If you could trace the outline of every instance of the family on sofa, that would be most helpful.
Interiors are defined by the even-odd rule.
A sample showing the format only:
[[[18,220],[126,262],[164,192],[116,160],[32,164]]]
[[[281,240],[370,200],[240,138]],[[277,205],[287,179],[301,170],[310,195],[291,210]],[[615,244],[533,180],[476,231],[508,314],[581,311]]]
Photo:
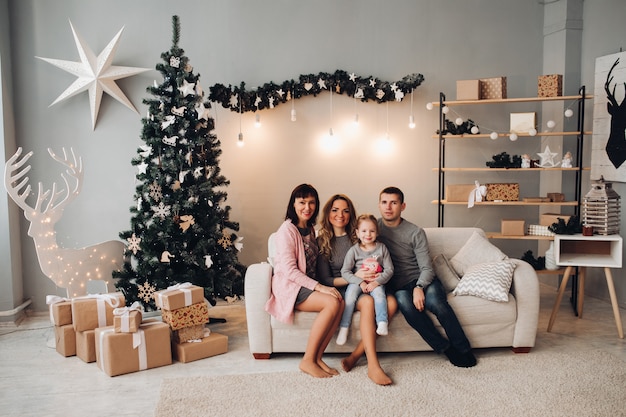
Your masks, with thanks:
[[[320,209],[318,193],[312,185],[302,184],[294,189],[289,201],[284,222],[270,240],[270,264],[251,264],[246,275],[246,305],[251,352],[257,358],[268,357],[273,352],[305,351],[299,367],[302,371],[315,377],[330,377],[340,373],[322,361],[323,352],[348,351],[349,355],[340,362],[346,373],[365,355],[370,379],[380,385],[392,384],[391,379],[380,366],[377,351],[406,351],[431,349],[446,356],[454,366],[471,367],[477,364],[471,347],[508,346],[527,353],[534,344],[538,312],[538,283],[533,268],[521,261],[510,259],[487,241],[479,228],[451,228],[448,242],[441,238],[447,229],[423,229],[400,217],[405,207],[403,192],[395,187],[385,188],[379,195],[380,219],[364,216],[358,227],[355,207],[346,195],[335,195],[324,205],[319,231],[314,229]],[[347,345],[349,318],[341,319],[347,302],[356,299],[356,311],[352,321],[353,334]],[[384,286],[386,292],[386,315],[380,310],[385,301],[367,295],[358,297],[350,296],[354,289],[357,293],[372,294]],[[382,268],[362,268],[364,261],[373,256],[375,262],[383,263]],[[518,269],[525,279],[523,294],[514,276]],[[460,302],[461,318],[457,317],[455,301],[464,297],[470,302]],[[405,320],[390,320],[399,308]],[[407,323],[414,329],[412,337],[405,337]],[[341,323],[339,339],[331,343]]]

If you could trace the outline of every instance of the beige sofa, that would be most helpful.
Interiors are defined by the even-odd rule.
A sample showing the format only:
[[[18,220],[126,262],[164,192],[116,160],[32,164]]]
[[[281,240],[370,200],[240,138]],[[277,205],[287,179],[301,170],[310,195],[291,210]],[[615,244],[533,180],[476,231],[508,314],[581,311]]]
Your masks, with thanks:
[[[496,302],[477,297],[448,295],[448,301],[456,313],[473,348],[510,347],[517,353],[528,353],[535,343],[539,309],[539,284],[535,270],[527,263],[520,260],[513,260],[516,264],[508,302]],[[268,359],[273,352],[304,352],[311,325],[317,313],[296,312],[293,325],[282,323],[270,316],[263,308],[270,295],[272,268],[270,264],[264,262],[248,266],[245,278],[245,301],[250,350],[256,359]],[[404,352],[433,350],[406,322],[399,312],[389,323],[389,335],[378,338],[377,347],[378,352]],[[482,229],[465,227],[457,228],[425,228],[432,258],[442,253],[451,259],[476,230],[484,236]],[[327,348],[327,352],[351,352],[360,338],[359,329],[359,313],[355,311],[347,344],[338,346],[333,339]],[[273,253],[272,243],[269,239],[269,250],[270,260]]]

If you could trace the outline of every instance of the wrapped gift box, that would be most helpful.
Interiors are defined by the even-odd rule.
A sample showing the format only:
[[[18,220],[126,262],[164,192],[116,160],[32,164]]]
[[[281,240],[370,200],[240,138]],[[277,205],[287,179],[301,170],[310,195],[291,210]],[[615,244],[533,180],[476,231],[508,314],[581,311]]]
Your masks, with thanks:
[[[173,345],[173,354],[176,360],[185,363],[206,358],[224,353],[226,353],[228,349],[228,337],[218,333],[211,332],[208,336],[203,338],[199,341],[178,343],[174,342]]]
[[[500,99],[507,98],[507,81],[506,77],[495,77],[493,78],[488,78],[480,79],[480,99]]]
[[[446,187],[446,202],[468,202],[470,195],[477,186],[474,184],[447,184]]]
[[[78,331],[76,333],[76,355],[82,360],[87,363],[96,362],[95,341],[95,332],[92,328],[92,330]]]
[[[501,234],[504,236],[523,236],[525,233],[525,221],[518,219],[501,219]]]
[[[549,192],[551,193],[547,193],[547,196],[551,202],[564,202],[565,200],[565,195],[562,193],[555,193]]]
[[[113,309],[124,306],[125,302],[125,296],[120,292],[106,294],[94,294],[72,299],[72,322],[76,331],[92,330],[98,327],[108,326],[113,324]]]
[[[540,217],[540,225],[545,226],[550,226],[555,223],[559,222],[558,218],[562,218],[566,224],[569,220],[571,216],[569,215],[560,214],[556,213],[543,213]]]
[[[142,321],[143,315],[143,307],[138,301],[127,307],[117,308],[113,310],[114,317],[113,320],[113,324],[116,332],[132,333],[137,332]]]
[[[58,326],[54,326],[55,336],[55,347],[57,352],[63,356],[67,357],[76,355],[77,346],[76,339],[76,333],[71,323],[66,325]]]
[[[486,183],[487,192],[485,197],[486,201],[519,201],[519,183]]]
[[[562,86],[562,74],[552,74],[550,75],[542,75],[538,76],[538,97],[557,97],[563,95]]]
[[[202,302],[204,299],[204,289],[201,287],[193,285],[189,283],[183,283],[172,286],[167,289],[155,292],[154,296],[156,305],[164,310],[174,310],[194,304]]]
[[[209,321],[208,308],[206,303],[203,300],[202,302],[174,310],[162,310],[162,317],[163,321],[169,324],[172,330],[177,330],[196,325],[203,325]]]
[[[113,326],[102,327],[95,330],[96,352],[96,359],[98,367],[110,376],[114,376],[172,364],[170,329],[167,324],[157,321],[142,323],[137,333],[116,333]]]
[[[480,100],[480,83],[477,79],[475,80],[457,80],[456,85],[456,100]]]
[[[536,129],[536,112],[523,112],[521,113],[510,113],[510,132],[521,133],[528,133],[532,129]]]
[[[58,326],[63,326],[72,323],[72,315],[71,300],[55,296],[47,296],[47,304],[49,304],[50,314],[50,318],[53,325]]]
[[[187,327],[183,328],[173,331],[174,337],[174,341],[178,343],[183,343],[192,340],[202,339],[205,334],[205,324],[200,324]]]

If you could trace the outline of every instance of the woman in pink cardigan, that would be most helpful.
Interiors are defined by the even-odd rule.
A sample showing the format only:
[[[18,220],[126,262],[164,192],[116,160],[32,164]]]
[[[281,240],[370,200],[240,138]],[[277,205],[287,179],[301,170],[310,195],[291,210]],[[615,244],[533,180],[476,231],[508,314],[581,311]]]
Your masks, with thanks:
[[[322,285],[315,279],[316,263],[319,252],[314,228],[319,210],[319,196],[314,187],[308,184],[301,184],[293,190],[287,207],[285,220],[279,228],[275,237],[276,254],[274,258],[274,274],[272,278],[272,293],[265,307],[266,311],[279,320],[286,323],[293,323],[294,309],[301,311],[319,312],[312,326],[305,352],[299,367],[302,371],[315,377],[330,377],[338,374],[337,370],[330,367],[322,360],[322,355],[338,326],[344,307],[343,299],[336,288]]]

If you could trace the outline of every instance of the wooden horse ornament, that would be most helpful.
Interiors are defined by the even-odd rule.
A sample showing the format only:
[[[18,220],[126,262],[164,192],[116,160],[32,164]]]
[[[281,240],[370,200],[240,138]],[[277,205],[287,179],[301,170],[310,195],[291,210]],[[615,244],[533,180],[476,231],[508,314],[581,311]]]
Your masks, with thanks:
[[[609,159],[617,170],[626,160],[626,137],[625,133],[626,127],[626,97],[619,104],[615,98],[616,82],[611,91],[610,85],[613,80],[613,71],[619,63],[619,57],[613,65],[608,73],[604,88],[607,94],[607,110],[611,117],[609,138],[606,145],[605,150]],[[623,83],[626,91],[626,82]]]
[[[33,238],[40,266],[43,273],[59,287],[66,289],[68,298],[86,295],[86,281],[93,280],[112,281],[112,271],[120,269],[123,265],[125,245],[120,241],[109,241],[83,248],[64,248],[58,246],[55,231],[55,224],[61,219],[64,209],[80,193],[83,182],[83,174],[82,159],[74,154],[70,147],[71,160],[63,148],[63,157],[57,156],[51,149],[47,150],[53,159],[66,167],[66,174],[60,174],[66,187],[58,189],[55,181],[51,190],[43,191],[42,183],[38,183],[38,194],[33,207],[26,202],[31,193],[31,186],[26,175],[32,167],[25,164],[33,154],[32,150],[22,157],[22,147],[5,164],[5,184],[9,195],[24,212],[24,216],[31,223],[27,234]]]

